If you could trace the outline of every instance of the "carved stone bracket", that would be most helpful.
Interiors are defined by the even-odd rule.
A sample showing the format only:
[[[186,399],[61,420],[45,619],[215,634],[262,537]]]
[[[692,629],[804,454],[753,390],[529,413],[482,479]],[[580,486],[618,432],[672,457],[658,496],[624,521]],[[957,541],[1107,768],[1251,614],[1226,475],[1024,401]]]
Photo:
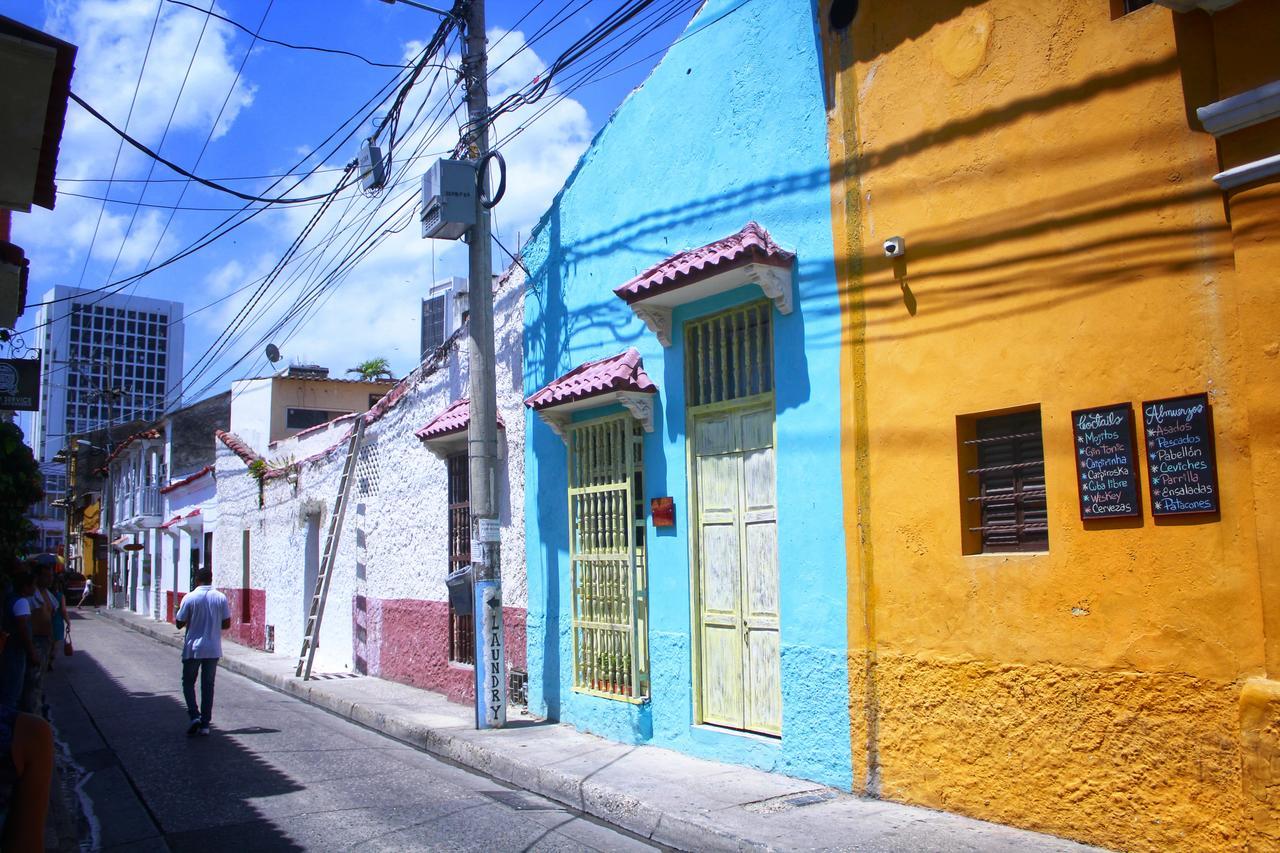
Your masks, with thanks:
[[[544,409],[537,412],[538,415],[567,445],[568,441],[568,425],[570,421],[570,416],[568,412]]]
[[[779,313],[786,315],[791,313],[793,309],[792,276],[790,270],[774,266],[753,264],[748,267],[751,276],[759,285],[764,294],[774,302]]]
[[[654,429],[653,423],[654,405],[653,394],[633,392],[618,392],[618,402],[626,408],[641,423],[645,432],[652,433]]]
[[[633,311],[637,317],[643,321],[647,327],[657,338],[662,346],[666,347],[672,344],[671,330],[672,326],[672,309],[667,307],[637,304],[632,306]]]

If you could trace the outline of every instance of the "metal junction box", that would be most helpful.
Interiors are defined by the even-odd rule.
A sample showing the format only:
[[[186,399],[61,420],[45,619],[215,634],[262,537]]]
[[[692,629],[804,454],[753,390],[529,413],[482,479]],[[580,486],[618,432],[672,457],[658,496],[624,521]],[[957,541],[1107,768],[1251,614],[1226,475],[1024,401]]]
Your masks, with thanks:
[[[421,217],[423,238],[460,239],[476,222],[477,190],[477,178],[475,166],[470,161],[442,159],[437,161],[423,177]]]
[[[359,165],[361,186],[366,191],[381,189],[385,184],[386,177],[383,158],[380,148],[369,140],[365,140],[360,149],[359,156]]]

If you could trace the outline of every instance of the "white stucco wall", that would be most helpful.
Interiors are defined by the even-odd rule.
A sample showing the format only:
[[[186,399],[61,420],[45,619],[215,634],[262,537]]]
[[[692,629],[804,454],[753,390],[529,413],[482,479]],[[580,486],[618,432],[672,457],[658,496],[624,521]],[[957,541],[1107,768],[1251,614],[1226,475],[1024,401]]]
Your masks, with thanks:
[[[272,409],[272,380],[270,377],[241,380],[232,383],[232,398],[230,416],[230,431],[241,437],[247,444],[261,453],[266,452],[269,439]]]
[[[378,493],[360,496],[354,486],[329,592],[315,666],[316,671],[345,671],[353,667],[353,601],[356,594],[383,599],[445,600],[448,556],[446,463],[428,451],[413,433],[466,392],[464,337],[438,370],[424,377],[419,370],[406,381],[412,383],[402,399],[366,430],[364,443],[378,455]],[[266,590],[266,624],[274,627],[276,653],[296,658],[301,645],[306,606],[312,590],[303,586],[308,515],[319,515],[319,547],[322,551],[346,453],[347,420],[331,428],[276,443],[267,458],[302,460],[296,475],[266,481],[260,509],[258,483],[247,473],[246,462],[220,442],[217,457],[217,499],[219,518],[214,543],[215,586],[236,588],[242,586],[241,531],[251,531],[250,587]],[[521,386],[524,275],[517,269],[506,276],[495,295],[498,409],[507,427],[500,476],[507,495],[501,503],[503,602],[509,607],[526,608],[526,592],[523,508],[524,416]],[[310,458],[331,448],[321,459]]]

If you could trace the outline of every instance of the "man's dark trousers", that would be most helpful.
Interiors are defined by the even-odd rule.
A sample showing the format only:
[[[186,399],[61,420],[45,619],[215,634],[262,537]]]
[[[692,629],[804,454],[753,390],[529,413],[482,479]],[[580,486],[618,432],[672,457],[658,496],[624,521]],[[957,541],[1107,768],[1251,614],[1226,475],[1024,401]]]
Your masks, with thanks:
[[[183,673],[182,678],[183,692],[190,720],[199,719],[203,726],[210,725],[213,701],[215,677],[219,658],[194,658],[183,660]],[[200,707],[197,711],[195,692],[195,683],[198,672],[200,674],[201,688]]]

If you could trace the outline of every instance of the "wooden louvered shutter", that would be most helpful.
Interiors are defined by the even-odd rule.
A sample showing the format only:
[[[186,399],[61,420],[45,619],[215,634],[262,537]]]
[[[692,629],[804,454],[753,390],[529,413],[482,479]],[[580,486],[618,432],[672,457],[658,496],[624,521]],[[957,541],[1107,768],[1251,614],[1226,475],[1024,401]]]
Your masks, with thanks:
[[[1039,409],[976,419],[976,438],[967,443],[976,445],[977,466],[968,472],[976,481],[976,493],[968,499],[980,503],[980,526],[973,529],[981,534],[982,553],[1048,550],[1048,540],[1043,445]]]

